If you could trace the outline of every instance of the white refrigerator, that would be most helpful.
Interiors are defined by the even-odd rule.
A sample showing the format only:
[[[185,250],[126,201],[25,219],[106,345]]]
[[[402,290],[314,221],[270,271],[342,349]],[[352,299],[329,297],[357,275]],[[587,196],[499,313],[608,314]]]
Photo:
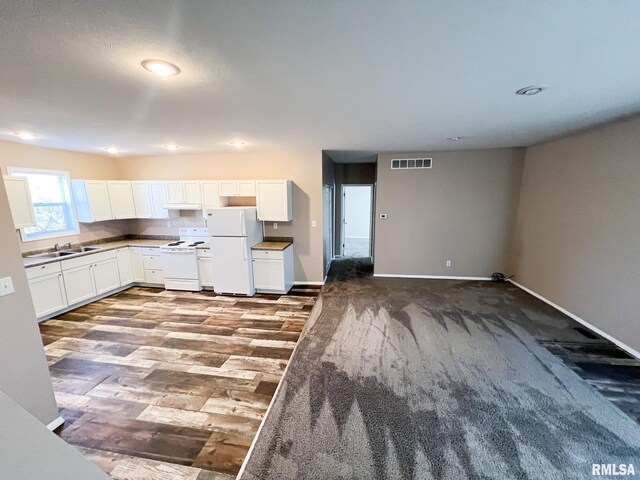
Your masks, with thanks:
[[[263,240],[262,225],[257,219],[257,211],[255,207],[226,207],[207,210],[207,228],[211,237],[210,242],[212,261],[212,278],[215,292],[223,294],[250,295],[255,295],[252,267],[251,247]]]

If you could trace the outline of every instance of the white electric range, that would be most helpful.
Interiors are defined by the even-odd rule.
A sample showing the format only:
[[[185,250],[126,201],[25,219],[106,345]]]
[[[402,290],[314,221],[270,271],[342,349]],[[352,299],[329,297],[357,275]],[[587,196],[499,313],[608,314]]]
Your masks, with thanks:
[[[165,289],[172,290],[199,291],[203,289],[199,273],[197,254],[197,247],[207,245],[209,240],[208,232],[207,228],[179,228],[180,240],[168,243],[160,247],[161,259],[165,280]]]

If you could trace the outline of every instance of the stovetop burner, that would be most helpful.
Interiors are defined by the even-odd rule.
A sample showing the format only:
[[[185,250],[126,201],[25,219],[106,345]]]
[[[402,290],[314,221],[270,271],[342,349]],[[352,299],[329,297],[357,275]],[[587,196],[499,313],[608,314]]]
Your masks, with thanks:
[[[170,243],[169,242],[168,246],[178,246],[186,242],[182,241],[176,241],[178,242]]]

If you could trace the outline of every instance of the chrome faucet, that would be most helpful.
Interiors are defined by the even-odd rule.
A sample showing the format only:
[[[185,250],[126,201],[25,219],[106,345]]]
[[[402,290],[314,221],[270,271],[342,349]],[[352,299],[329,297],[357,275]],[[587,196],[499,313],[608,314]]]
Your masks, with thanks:
[[[64,246],[65,251],[66,250],[71,250],[72,248],[72,246],[71,242],[67,242]]]
[[[60,251],[60,247],[58,243],[57,242],[54,246],[54,250],[55,252],[59,252]]]

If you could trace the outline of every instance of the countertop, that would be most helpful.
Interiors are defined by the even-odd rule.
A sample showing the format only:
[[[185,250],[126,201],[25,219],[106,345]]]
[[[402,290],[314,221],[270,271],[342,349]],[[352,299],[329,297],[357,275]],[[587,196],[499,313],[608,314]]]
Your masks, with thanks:
[[[23,257],[23,263],[26,268],[47,264],[71,258],[77,258],[83,256],[124,247],[151,247],[156,248],[166,244],[170,241],[169,240],[163,239],[126,239],[110,242],[98,243],[92,246],[98,247],[100,249],[87,252],[83,252],[72,256],[49,258]]]
[[[290,241],[264,241],[252,246],[252,250],[268,250],[283,251],[294,243]]]

